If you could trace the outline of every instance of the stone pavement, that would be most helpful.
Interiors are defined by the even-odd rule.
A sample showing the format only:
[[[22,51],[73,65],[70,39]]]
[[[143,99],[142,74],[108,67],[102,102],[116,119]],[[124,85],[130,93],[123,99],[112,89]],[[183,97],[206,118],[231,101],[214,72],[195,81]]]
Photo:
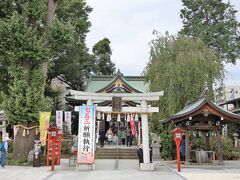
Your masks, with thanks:
[[[62,160],[61,166],[56,166],[54,172],[50,172],[50,167],[38,167],[40,168],[26,167],[7,166],[0,169],[0,180],[56,180],[60,179],[69,180],[79,179],[90,180],[108,180],[112,179],[117,180],[142,180],[159,179],[176,180],[180,180],[184,179],[179,175],[165,166],[160,162],[156,164],[156,171],[147,171],[143,172],[138,169],[138,160],[121,160],[117,161],[113,160],[96,160],[95,171],[76,171],[74,166],[68,166],[68,160]]]
[[[188,167],[183,167],[181,173],[178,173],[176,169],[176,162],[155,162],[156,171],[147,171],[143,172],[138,169],[138,160],[121,160],[117,161],[113,160],[96,160],[96,165],[94,171],[76,171],[74,166],[68,166],[68,160],[64,159],[61,163],[61,166],[55,166],[55,171],[53,172],[50,171],[50,167],[41,167],[37,168],[20,166],[7,166],[4,168],[0,168],[0,180],[56,180],[60,179],[67,180],[81,179],[88,180],[108,180],[112,179],[117,180],[150,180],[154,179],[173,180],[181,180],[185,179],[194,180],[240,180],[240,161],[225,161],[225,165],[221,166],[215,165],[196,165]]]
[[[181,173],[180,174],[184,177],[189,180],[240,180],[240,170],[238,169],[202,169],[193,169],[189,168],[187,169],[183,169]]]
[[[178,174],[189,180],[236,180],[240,180],[240,163],[239,159],[234,161],[224,161],[224,165],[202,164],[197,164],[191,165],[185,166],[187,165],[181,165],[182,169],[180,173]],[[166,165],[177,173],[177,166],[176,161],[168,161],[170,162],[165,162]]]
[[[21,166],[7,166],[3,168],[0,167],[0,180],[41,180],[48,176],[49,174],[50,176],[52,172],[49,171],[49,167],[43,167],[37,168]]]

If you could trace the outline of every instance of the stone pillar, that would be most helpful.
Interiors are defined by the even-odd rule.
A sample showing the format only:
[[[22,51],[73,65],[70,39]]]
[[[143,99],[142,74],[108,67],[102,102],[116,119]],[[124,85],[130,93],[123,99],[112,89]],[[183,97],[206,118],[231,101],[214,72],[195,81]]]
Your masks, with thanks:
[[[223,163],[223,155],[222,148],[221,135],[219,130],[216,131],[217,137],[217,141],[218,149],[218,153],[219,165],[222,165]]]
[[[190,140],[189,135],[189,131],[186,131],[185,134],[185,164],[189,165],[190,163],[189,164],[190,154],[190,149],[189,142]]]
[[[234,140],[234,147],[237,148],[238,146],[238,136],[240,136],[236,133],[233,134]]]
[[[151,145],[152,149],[152,159],[153,161],[157,161],[161,160],[160,153],[160,144],[156,143],[154,143]]]
[[[140,164],[140,169],[143,170],[154,170],[154,168],[153,163],[150,163],[150,157],[149,144],[149,140],[148,123],[148,117],[146,113],[142,113],[141,115],[142,125],[142,135],[143,153],[143,163]],[[144,100],[142,100],[141,103],[141,108],[142,112],[147,112],[147,102]]]
[[[148,118],[147,114],[143,114],[141,115],[142,119],[142,134],[143,150],[143,162],[146,163],[150,163],[149,148],[149,140],[148,123]],[[141,103],[142,110],[143,112],[147,112],[147,105],[146,101],[143,100]]]

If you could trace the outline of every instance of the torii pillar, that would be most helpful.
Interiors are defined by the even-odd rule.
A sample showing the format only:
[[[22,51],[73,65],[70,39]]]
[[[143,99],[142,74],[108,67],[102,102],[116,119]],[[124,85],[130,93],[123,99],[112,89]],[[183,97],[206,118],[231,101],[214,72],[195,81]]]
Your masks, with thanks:
[[[142,100],[141,103],[141,109],[143,113],[141,113],[142,127],[142,133],[143,151],[143,163],[140,164],[140,169],[143,170],[154,170],[154,164],[152,163],[150,163],[150,158],[149,143],[149,139],[148,122],[148,115],[145,113],[148,112],[148,108],[146,100]]]

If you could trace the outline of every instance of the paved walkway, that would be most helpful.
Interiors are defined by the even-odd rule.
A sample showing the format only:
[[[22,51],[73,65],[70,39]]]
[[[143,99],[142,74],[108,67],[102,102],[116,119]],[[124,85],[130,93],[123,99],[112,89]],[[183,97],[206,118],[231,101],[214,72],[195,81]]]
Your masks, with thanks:
[[[189,169],[183,169],[181,173],[179,173],[187,179],[190,180],[240,180],[240,170],[238,169],[216,169],[218,170],[210,169],[193,169],[187,168]]]
[[[0,180],[26,180],[30,179],[37,180],[57,180],[61,179],[68,180],[80,179],[89,180],[135,180],[133,179],[142,180],[160,179],[175,180],[180,180],[185,179],[159,162],[156,166],[156,171],[147,171],[143,172],[138,169],[138,160],[121,160],[117,161],[113,160],[96,160],[96,165],[94,171],[76,171],[74,166],[68,166],[68,160],[64,160],[61,162],[61,166],[56,166],[54,173],[50,171],[50,167],[42,167],[38,168],[28,167],[19,167],[9,166],[0,169]]]
[[[187,165],[189,166],[183,165],[181,165],[182,169],[180,173],[179,174],[185,178],[189,180],[240,180],[240,161],[238,160],[236,161],[224,161],[224,165],[201,164]],[[176,161],[173,161],[169,162],[165,162],[165,164],[177,173],[177,166]]]
[[[181,180],[185,179],[194,180],[240,180],[240,161],[226,161],[224,166],[219,166],[203,165],[199,166],[183,167],[181,173],[176,172],[176,164],[173,162],[169,163],[155,162],[156,171],[140,171],[138,168],[138,160],[121,160],[117,161],[113,160],[97,160],[96,162],[95,171],[76,171],[74,166],[68,166],[68,160],[62,160],[61,166],[56,166],[54,172],[50,172],[50,167],[43,167],[35,168],[31,167],[15,166],[7,166],[4,168],[0,168],[0,180],[60,180],[58,179],[69,180],[81,179],[88,180],[136,180],[154,180],[152,179]]]

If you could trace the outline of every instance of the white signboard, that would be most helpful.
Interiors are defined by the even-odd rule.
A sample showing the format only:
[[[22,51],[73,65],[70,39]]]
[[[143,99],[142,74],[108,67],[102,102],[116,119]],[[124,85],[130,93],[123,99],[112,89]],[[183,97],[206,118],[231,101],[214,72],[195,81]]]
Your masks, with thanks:
[[[56,111],[56,124],[57,128],[62,129],[58,132],[61,133],[62,133],[63,125],[63,111]]]
[[[68,131],[71,135],[71,111],[66,111],[65,114],[65,119],[64,117],[67,127],[68,127]]]
[[[79,113],[79,120],[78,139],[78,153],[77,160],[78,164],[94,164],[95,162],[94,156],[95,146],[95,123],[96,111],[96,107],[94,106],[80,106]]]

